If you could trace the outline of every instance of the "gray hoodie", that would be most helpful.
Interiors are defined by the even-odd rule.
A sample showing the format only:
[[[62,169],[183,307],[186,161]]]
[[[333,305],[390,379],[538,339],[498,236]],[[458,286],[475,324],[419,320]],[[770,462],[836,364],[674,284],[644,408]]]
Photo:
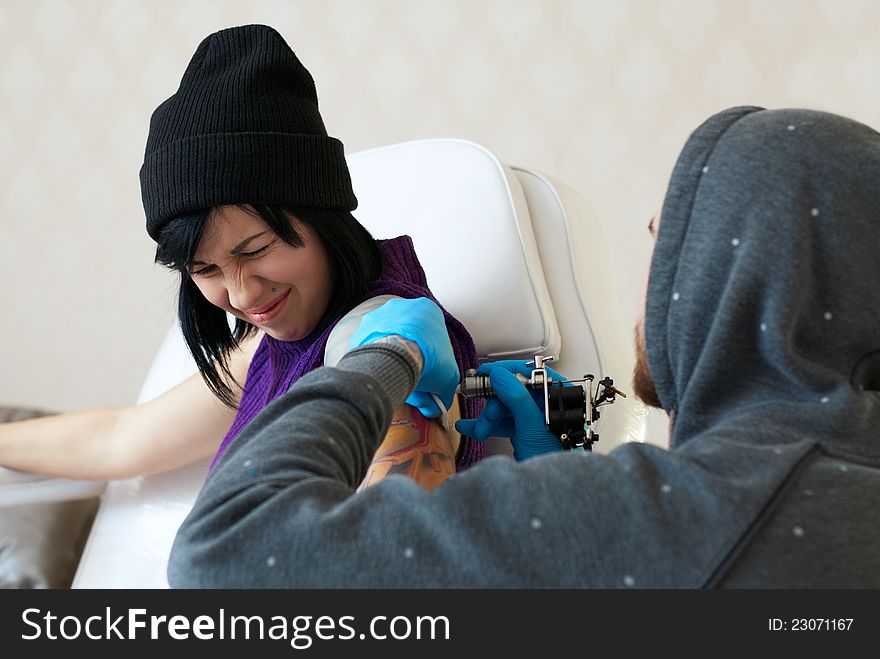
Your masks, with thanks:
[[[517,463],[505,457],[488,458],[428,493],[403,476],[392,476],[362,492],[354,493],[396,409],[417,379],[415,366],[401,350],[365,347],[352,352],[335,368],[317,369],[270,405],[245,429],[208,478],[172,549],[168,575],[173,587],[588,587],[617,588],[786,587],[880,587],[880,300],[874,291],[880,272],[880,135],[865,126],[834,115],[808,111],[734,108],[709,118],[689,139],[676,164],[666,198],[649,281],[646,328],[649,363],[664,408],[675,413],[671,450],[631,442],[608,454],[558,453]]]

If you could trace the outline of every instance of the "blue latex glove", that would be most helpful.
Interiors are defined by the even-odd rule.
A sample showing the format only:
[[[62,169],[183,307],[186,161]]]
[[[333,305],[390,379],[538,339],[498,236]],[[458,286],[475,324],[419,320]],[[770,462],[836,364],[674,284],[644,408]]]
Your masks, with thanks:
[[[461,434],[482,441],[491,436],[506,437],[510,438],[514,451],[514,458],[519,461],[542,454],[564,450],[560,440],[546,429],[543,407],[543,393],[530,390],[514,376],[515,372],[530,377],[533,367],[520,360],[504,360],[482,364],[477,370],[478,374],[489,374],[496,397],[488,399],[483,412],[478,419],[463,419],[456,422],[455,427]],[[565,378],[548,367],[547,371],[555,382]]]
[[[437,304],[426,298],[422,297],[413,299],[393,298],[377,309],[364,315],[358,327],[350,338],[349,347],[354,348],[374,341],[384,336],[397,335],[415,342],[422,353],[424,365],[417,385],[405,402],[419,409],[426,418],[436,418],[442,413],[430,394],[436,394],[448,410],[452,403],[460,378],[460,374],[448,334],[443,314]]]

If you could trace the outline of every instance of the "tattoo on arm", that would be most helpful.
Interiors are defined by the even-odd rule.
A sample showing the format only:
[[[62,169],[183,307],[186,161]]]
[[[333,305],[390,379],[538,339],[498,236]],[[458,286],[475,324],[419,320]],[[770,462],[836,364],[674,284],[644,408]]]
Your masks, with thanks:
[[[454,422],[459,416],[457,404],[452,404],[450,411],[451,431],[445,431],[438,421],[427,419],[416,408],[405,405],[397,410],[384,440],[377,451],[360,486],[359,491],[381,480],[389,474],[399,474],[409,476],[427,490],[433,489],[443,483],[455,470],[455,460],[461,436],[454,430]]]
[[[381,480],[389,474],[402,474],[410,477],[426,489],[433,489],[446,480],[455,470],[455,460],[461,436],[454,430],[454,423],[459,417],[458,405],[454,403],[449,411],[450,431],[445,431],[438,421],[426,419],[416,408],[404,404],[396,411],[386,436],[376,453],[359,488],[361,490]],[[349,341],[365,314],[376,309],[395,296],[384,295],[369,299],[356,307],[338,322],[328,338],[325,350],[324,365],[335,366],[349,350]],[[399,346],[412,356],[420,371],[425,362],[417,343],[396,335],[379,338],[376,342]]]

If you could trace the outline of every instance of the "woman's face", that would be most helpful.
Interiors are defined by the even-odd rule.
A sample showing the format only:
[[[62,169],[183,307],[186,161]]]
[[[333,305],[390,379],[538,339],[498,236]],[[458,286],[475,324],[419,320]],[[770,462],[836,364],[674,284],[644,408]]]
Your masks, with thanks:
[[[292,224],[305,243],[302,247],[294,247],[280,239],[261,218],[236,206],[223,206],[214,210],[209,217],[189,271],[194,282],[208,301],[239,318],[257,326],[275,339],[286,341],[302,339],[311,333],[324,315],[332,294],[332,275],[330,263],[323,245],[313,229],[306,223],[293,219]]]

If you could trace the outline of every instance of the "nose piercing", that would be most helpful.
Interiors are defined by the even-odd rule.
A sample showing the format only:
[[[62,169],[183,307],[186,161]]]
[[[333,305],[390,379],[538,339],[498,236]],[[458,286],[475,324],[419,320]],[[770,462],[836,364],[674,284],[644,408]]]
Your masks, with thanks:
[[[276,288],[273,287],[272,290],[272,292],[276,292]]]

